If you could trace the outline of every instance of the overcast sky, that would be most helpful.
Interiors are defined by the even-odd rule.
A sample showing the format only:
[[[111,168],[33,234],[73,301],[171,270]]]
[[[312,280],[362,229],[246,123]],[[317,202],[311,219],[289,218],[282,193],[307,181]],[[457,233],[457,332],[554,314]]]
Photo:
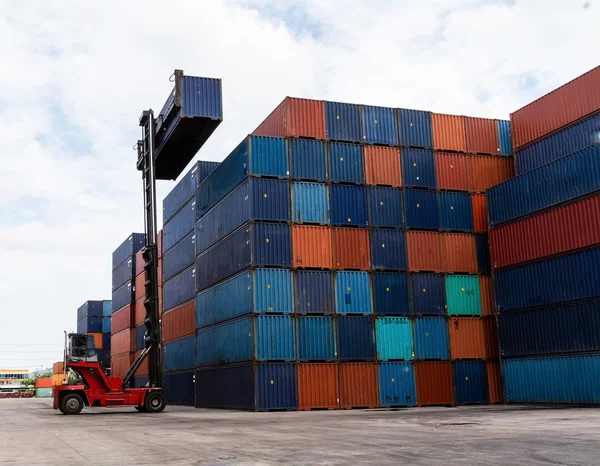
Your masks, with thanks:
[[[287,95],[508,119],[509,113],[561,84],[598,65],[600,2],[577,0],[407,0],[175,1],[54,1],[0,0],[0,368],[38,367],[62,358],[62,330],[76,330],[76,308],[86,300],[111,298],[111,252],[133,231],[143,231],[141,178],[135,168],[134,142],[139,138],[138,117],[144,108],[160,109],[172,87],[168,79],[175,67],[183,69],[187,74],[223,78],[224,121],[198,156],[204,160],[222,160]],[[162,181],[159,187],[160,200],[175,184]]]

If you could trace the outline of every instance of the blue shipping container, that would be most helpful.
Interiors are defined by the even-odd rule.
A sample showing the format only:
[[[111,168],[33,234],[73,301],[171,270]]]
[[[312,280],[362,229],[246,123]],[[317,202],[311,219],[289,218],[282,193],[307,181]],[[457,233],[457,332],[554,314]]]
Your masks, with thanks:
[[[145,345],[145,338],[146,328],[145,324],[140,324],[142,325],[138,325],[135,329],[135,350],[138,351],[144,349]]]
[[[135,262],[135,257],[132,256],[125,261],[115,269],[112,273],[112,291],[114,291],[127,282],[130,281],[136,277]]]
[[[445,291],[443,276],[439,274],[428,273],[430,274],[412,274],[412,302],[414,315],[444,315],[446,306]]]
[[[362,146],[357,144],[337,143],[328,143],[330,178],[332,182],[345,182],[363,184],[365,179],[364,170],[364,159]]]
[[[289,140],[289,145],[291,177],[294,179],[320,181],[325,181],[328,179],[327,168],[326,147],[323,141],[293,138]]]
[[[196,203],[196,199],[192,199],[168,222],[164,224],[163,231],[163,241],[162,245],[163,249],[163,254],[179,242],[190,233],[194,231]]]
[[[133,280],[123,285],[118,289],[112,293],[112,313],[116,312],[126,306],[135,302],[135,289],[134,282]]]
[[[102,322],[103,318],[96,316],[85,316],[83,319],[78,321],[77,326],[77,333],[102,333]]]
[[[439,317],[418,317],[414,319],[414,334],[415,358],[419,360],[428,360],[432,359],[445,360],[449,358],[449,337],[447,324],[445,318]]]
[[[337,140],[353,142],[361,142],[362,124],[360,105],[325,101],[326,130],[327,140]]]
[[[167,251],[163,256],[162,277],[163,281],[167,281],[189,267],[194,265],[195,257],[195,234],[192,232],[177,244]]]
[[[331,272],[326,271],[298,270],[294,274],[294,283],[295,311],[299,314],[330,314],[334,313],[333,283]]]
[[[112,301],[110,300],[104,300],[103,302],[102,300],[103,312],[103,316],[107,317],[112,315]]]
[[[333,317],[319,316],[302,316],[297,318],[298,357],[299,361],[335,361],[336,355]]]
[[[513,154],[512,141],[510,121],[506,120],[497,120],[497,127],[500,149],[500,154],[507,156]]]
[[[396,119],[395,110],[392,108],[369,106],[364,105],[363,107],[363,141],[370,144],[381,144],[393,146],[398,146],[398,129]]]
[[[110,334],[111,332],[111,328],[112,318],[110,317],[103,317],[102,320],[102,333],[106,333]]]
[[[195,336],[191,336],[185,338],[164,343],[163,348],[163,368],[165,372],[174,371],[181,371],[195,368],[196,350],[196,341]]]
[[[327,186],[323,183],[303,182],[294,182],[292,186],[292,208],[293,222],[298,223],[329,224],[329,203]]]
[[[436,181],[435,160],[433,151],[429,150],[403,148],[401,151],[403,185],[407,187],[417,187],[430,188],[434,189],[436,186]]]
[[[103,301],[87,301],[77,309],[77,321],[81,320],[87,316],[91,316],[102,317],[103,315]]]
[[[111,336],[110,329],[108,333],[104,332],[104,328],[103,326],[102,341],[102,349],[104,350],[108,350],[110,353],[111,343]],[[110,359],[110,354],[109,356],[109,361]],[[103,323],[104,325],[104,321],[103,319]]]
[[[370,361],[375,359],[375,341],[374,322],[372,317],[368,316],[341,316],[336,319],[337,323],[336,334],[338,356],[340,360],[365,360]]]
[[[454,361],[453,366],[455,401],[456,405],[477,404],[489,404],[489,399],[488,380],[486,366],[484,361]]]
[[[344,271],[335,273],[336,307],[336,313],[341,315],[348,314],[373,314],[371,283],[367,272]]]
[[[145,246],[146,237],[144,233],[133,233],[112,253],[112,270],[114,270],[127,259],[134,255]]]
[[[174,405],[195,406],[195,371],[185,371],[187,372],[167,373],[163,373],[162,380],[162,390],[167,400],[168,404]]]
[[[485,275],[491,275],[491,261],[489,244],[488,237],[488,233],[482,234],[475,234],[476,245],[476,249],[478,265],[478,270],[480,274]]]
[[[417,401],[415,384],[414,367],[412,362],[384,362],[379,364],[379,381],[380,403],[382,407],[415,406]]]
[[[372,269],[377,270],[408,270],[405,232],[397,230],[371,230],[371,257]]]
[[[103,369],[110,369],[111,365],[111,360],[110,349],[105,349],[98,351],[98,361]]]
[[[402,273],[377,272],[373,274],[373,284],[374,310],[377,315],[397,315],[408,316],[410,312],[408,281],[407,275]]]
[[[195,281],[196,271],[195,266],[192,266],[164,283],[163,288],[163,313],[193,299],[195,295]]]
[[[399,109],[400,145],[418,147],[429,148],[433,148],[432,125],[432,112],[406,109]]]
[[[439,197],[441,225],[441,230],[467,232],[474,232],[474,227],[472,199],[469,193],[447,192],[439,192]]]
[[[368,226],[366,190],[365,186],[335,185],[330,185],[330,205],[331,223],[334,225],[343,225]]]
[[[405,225],[408,229],[440,230],[439,213],[436,191],[431,190],[425,190],[405,189],[403,195],[403,201]]]
[[[400,189],[388,187],[368,187],[369,211],[369,225],[376,227],[386,227],[401,228],[403,224],[402,195]]]
[[[379,361],[402,360],[411,360],[414,358],[413,333],[411,322],[408,317],[378,317],[375,323],[376,335],[377,357]]]

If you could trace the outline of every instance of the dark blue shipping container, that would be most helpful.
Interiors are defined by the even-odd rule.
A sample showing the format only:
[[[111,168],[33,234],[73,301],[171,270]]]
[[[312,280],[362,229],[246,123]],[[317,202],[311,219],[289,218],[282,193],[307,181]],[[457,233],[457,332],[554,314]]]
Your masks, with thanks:
[[[112,270],[114,270],[127,259],[134,255],[145,246],[146,237],[144,233],[133,233],[112,253]]]
[[[176,371],[182,371],[195,368],[196,352],[196,337],[194,336],[184,338],[164,343],[163,348],[163,368],[165,372]]]
[[[286,139],[260,136],[247,136],[198,187],[196,192],[197,206],[197,219],[199,219],[222,199],[234,188],[248,176],[264,176],[280,178],[285,178],[289,176],[287,143]]]
[[[499,312],[530,308],[538,306],[544,306],[600,297],[600,248],[591,249],[508,269],[498,270],[495,275],[494,284],[496,301]]]
[[[77,333],[102,333],[102,317],[92,316],[85,316],[83,319],[78,321],[77,326]]]
[[[431,112],[406,109],[399,109],[399,119],[400,141],[400,145],[418,147],[429,148],[433,148],[432,123],[432,116]]]
[[[454,361],[453,366],[455,401],[456,405],[477,404],[488,404],[489,400],[488,381],[485,361]]]
[[[406,243],[405,232],[398,230],[371,230],[371,257],[372,269],[377,270],[400,270],[404,271],[408,269],[406,250]]]
[[[436,186],[436,173],[434,153],[430,150],[403,148],[401,151],[403,185],[407,187],[417,187],[430,188],[434,189]]]
[[[557,307],[545,308],[537,310],[529,310],[500,314],[498,318],[498,327],[502,358],[582,352],[600,352],[600,302],[593,302]]]
[[[386,227],[401,228],[403,225],[402,200],[401,190],[397,188],[385,187],[368,187],[369,209],[369,225],[376,227]]]
[[[333,182],[342,182],[363,184],[365,179],[364,170],[364,163],[363,150],[362,146],[357,144],[337,143],[330,143],[328,146],[329,158],[330,180]]]
[[[515,157],[516,161],[516,172],[520,175],[548,164],[559,159],[596,144],[600,144],[600,114],[595,115],[566,128],[526,147],[518,150]]]
[[[112,311],[113,313],[119,310],[125,306],[131,304],[135,303],[135,287],[134,280],[133,280],[123,285],[118,289],[112,293]]]
[[[415,384],[414,367],[412,362],[383,362],[379,364],[379,383],[380,403],[382,407],[415,406],[417,401]]]
[[[253,220],[266,221],[273,221],[290,222],[290,190],[288,181],[265,179],[248,179],[236,188],[196,223],[196,254],[198,255],[243,225]]]
[[[145,324],[140,324],[142,325],[138,325],[135,329],[135,351],[139,351],[145,348],[145,338],[146,328]]]
[[[331,273],[327,271],[297,270],[294,274],[294,287],[295,309],[296,313],[301,314],[332,314],[334,311],[333,282]]]
[[[195,266],[191,266],[171,279],[163,283],[163,311],[165,312],[178,306],[190,300],[194,299],[195,293],[195,281],[196,271]]]
[[[134,377],[130,383],[131,387],[136,388],[141,388],[146,387],[149,381],[149,376],[145,375],[143,376],[139,376],[139,375]]]
[[[484,233],[485,234],[477,234],[475,235],[478,266],[478,270],[480,274],[485,275],[491,275],[491,261],[489,245],[488,234]]]
[[[448,192],[439,192],[439,202],[441,225],[441,230],[451,231],[470,232],[474,232],[474,227],[472,199],[469,193]]]
[[[163,373],[162,380],[162,390],[167,400],[168,404],[174,405],[195,406],[195,371],[185,371],[187,372],[167,373]]]
[[[163,231],[163,241],[162,245],[163,249],[163,254],[166,252],[190,233],[194,232],[194,227],[196,215],[195,213],[196,207],[196,200],[192,199],[168,222],[164,224]]]
[[[326,146],[324,142],[319,140],[295,139],[289,139],[290,167],[292,179],[304,180],[321,181],[327,180],[327,169]]]
[[[219,164],[219,162],[197,161],[193,166],[181,179],[166,197],[163,201],[163,224],[168,222],[182,207],[195,197],[196,188]]]
[[[135,278],[136,274],[135,265],[135,257],[132,256],[125,261],[115,269],[112,273],[112,291],[114,291],[127,282]]]
[[[103,317],[103,301],[86,301],[83,305],[78,308],[77,313],[77,321],[81,320],[87,316]]]
[[[410,229],[435,230],[439,230],[440,226],[438,205],[436,192],[432,190],[425,190],[405,189],[403,195],[404,218],[406,227]]]
[[[415,359],[420,360],[445,360],[449,358],[450,351],[449,346],[448,326],[445,318],[441,317],[416,317],[413,325],[414,331]]]
[[[359,105],[326,101],[325,104],[326,128],[327,139],[354,142],[361,142],[362,128],[361,110]]]
[[[110,371],[111,363],[110,349],[105,349],[98,351],[98,362],[99,362],[101,366],[105,371],[108,370]]]
[[[259,223],[243,226],[243,227],[198,257],[196,263],[197,291],[201,291],[251,266],[270,267],[291,267],[292,261],[291,230],[288,224]],[[166,287],[165,289],[165,304],[166,302]]]
[[[167,251],[163,256],[163,281],[167,281],[190,266],[194,265],[195,257],[195,234],[192,232],[184,238],[177,244]]]
[[[245,409],[262,411],[275,410],[296,410],[298,406],[297,385],[297,373],[295,365],[291,363],[265,363],[267,364],[245,365],[205,369],[196,371],[196,407]]]
[[[510,121],[506,120],[497,120],[497,127],[500,149],[500,154],[508,156],[508,155],[512,155],[513,151],[512,144],[512,139],[511,132]]]
[[[398,146],[398,129],[396,119],[395,110],[392,108],[369,106],[364,105],[363,107],[363,141],[369,144],[378,144],[394,146]]]
[[[393,315],[408,316],[410,313],[409,292],[407,275],[403,273],[377,272],[373,274],[373,284],[374,306],[376,315]]]
[[[600,145],[596,145],[558,160],[538,169],[534,170],[490,188],[487,192],[487,204],[489,221],[491,226],[496,226],[587,195],[600,191]]]
[[[110,350],[111,346],[111,335],[110,331],[107,333],[103,331],[102,336],[102,349],[105,350]]]
[[[445,290],[443,276],[439,274],[427,273],[423,274],[412,274],[412,306],[414,315],[444,315],[446,306],[445,297]]]
[[[339,359],[345,361],[374,360],[376,356],[375,349],[375,342],[374,319],[370,316],[340,316],[336,318],[337,322],[337,329],[336,334],[338,355]]]
[[[330,204],[331,224],[337,225],[367,226],[368,222],[367,207],[366,188],[363,186],[337,185],[330,185]]]
[[[333,317],[317,316],[302,316],[297,318],[298,357],[299,361],[333,361],[336,357],[334,329],[334,322]]]

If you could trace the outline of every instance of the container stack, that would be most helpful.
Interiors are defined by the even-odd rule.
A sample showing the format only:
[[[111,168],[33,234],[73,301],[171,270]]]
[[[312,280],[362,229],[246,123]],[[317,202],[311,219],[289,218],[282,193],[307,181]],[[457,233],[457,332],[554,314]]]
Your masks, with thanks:
[[[62,383],[64,376],[64,362],[60,361],[58,362],[53,363],[52,372],[52,381],[51,383],[53,387],[56,386],[62,385]],[[67,372],[67,376],[68,378],[68,374]]]
[[[52,381],[53,381],[52,377],[44,378],[40,377],[35,380],[36,389],[35,392],[35,396],[38,398],[47,398],[52,397]]]
[[[518,177],[488,191],[491,254],[494,268],[494,285],[498,316],[505,400],[510,403],[600,403],[600,246],[600,66],[511,114]]]
[[[196,349],[196,406],[267,410],[463,404],[499,401],[498,349],[492,299],[484,190],[513,176],[509,122],[435,114],[427,112],[288,98],[198,186],[196,200]]]
[[[110,319],[110,313],[107,320],[106,315],[111,308],[111,301],[87,301],[77,309],[77,333],[85,333],[92,337],[94,342],[94,346],[97,350],[98,354],[98,360],[105,371],[110,369],[110,354],[111,342]]]

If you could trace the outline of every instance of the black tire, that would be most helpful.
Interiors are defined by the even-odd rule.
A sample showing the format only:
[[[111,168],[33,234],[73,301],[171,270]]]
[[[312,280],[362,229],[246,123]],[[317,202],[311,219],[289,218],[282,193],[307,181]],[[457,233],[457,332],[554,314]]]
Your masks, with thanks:
[[[61,410],[64,414],[69,415],[79,414],[82,410],[84,406],[84,402],[82,396],[76,393],[66,394],[62,399],[60,404]]]
[[[139,412],[144,413],[148,411],[146,409],[145,406],[135,406],[135,409]]]
[[[166,401],[164,396],[161,392],[157,391],[155,392],[150,392],[146,397],[144,405],[146,412],[151,413],[160,413],[165,409]]]

